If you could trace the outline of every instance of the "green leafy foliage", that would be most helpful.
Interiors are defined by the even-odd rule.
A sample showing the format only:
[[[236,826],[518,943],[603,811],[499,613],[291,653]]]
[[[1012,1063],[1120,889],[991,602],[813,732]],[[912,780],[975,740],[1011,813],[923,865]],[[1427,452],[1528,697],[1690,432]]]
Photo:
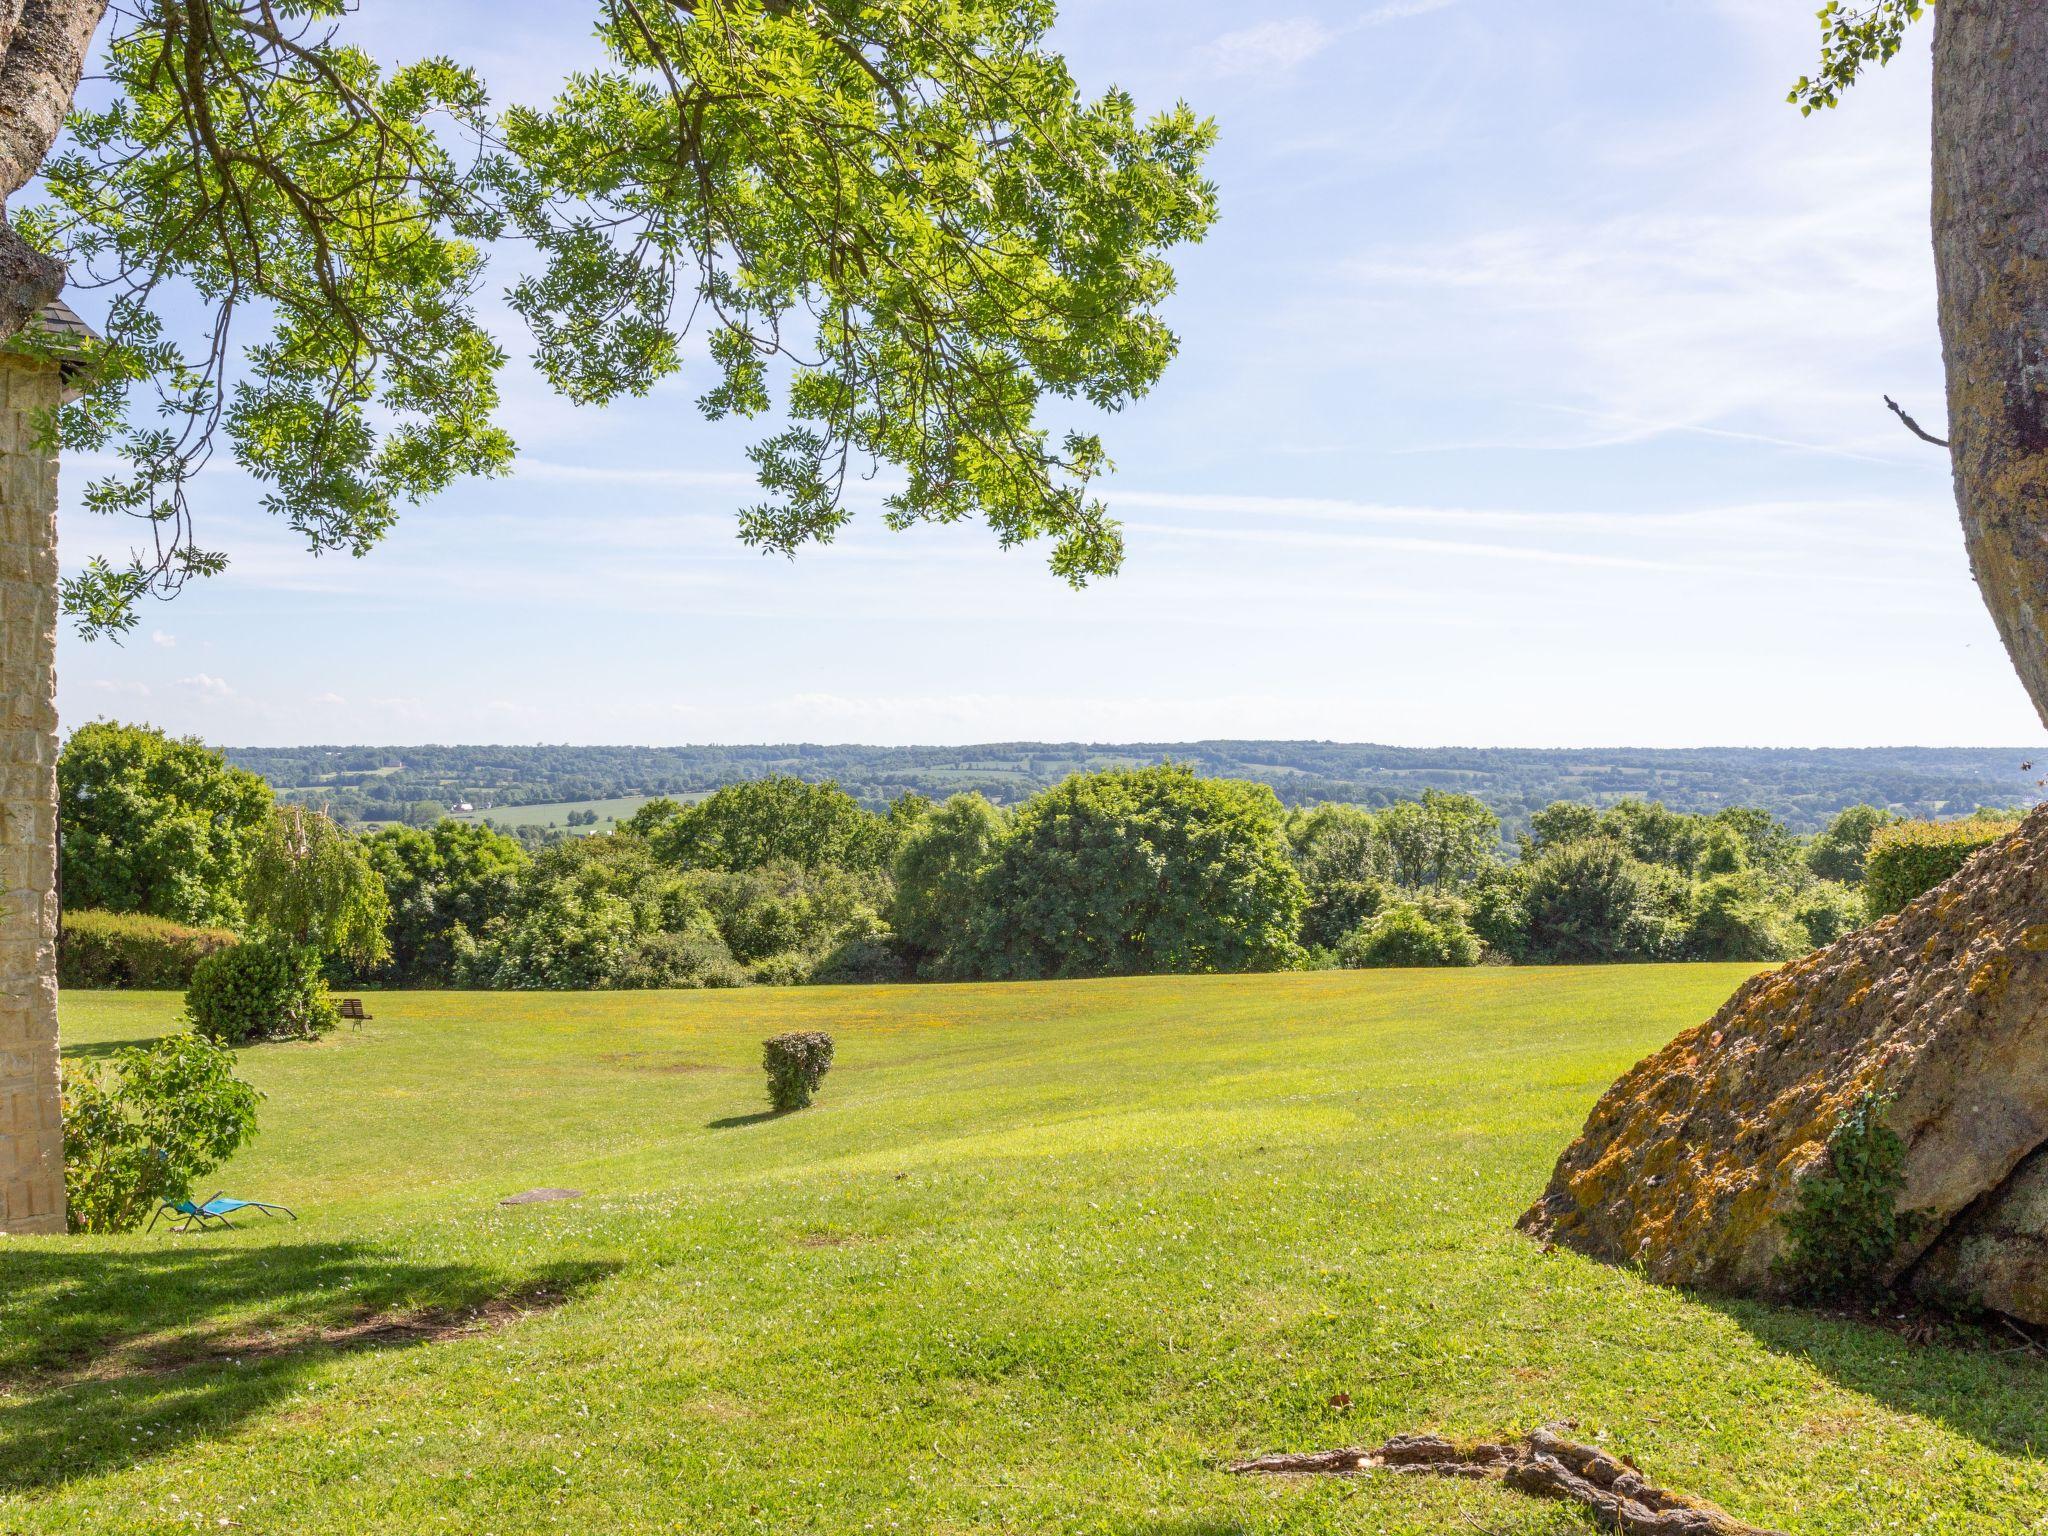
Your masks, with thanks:
[[[1790,1246],[1781,1263],[1784,1273],[1803,1293],[1823,1299],[1855,1298],[1868,1294],[1918,1225],[1912,1213],[1900,1213],[1896,1200],[1904,1184],[1905,1143],[1886,1121],[1891,1097],[1871,1090],[1857,1097],[1829,1134],[1825,1169],[1808,1174],[1798,1186],[1796,1207],[1784,1217]]]
[[[781,775],[726,786],[694,806],[646,819],[651,845],[661,859],[680,866],[716,870],[747,870],[783,861],[811,871],[826,867],[885,868],[892,843],[888,821],[867,811],[831,782],[816,784]]]
[[[1426,895],[1389,903],[1336,947],[1340,963],[1349,968],[1416,967],[1459,967],[1479,964],[1483,947],[1469,924],[1465,904],[1453,897]]]
[[[1792,958],[1810,947],[1807,931],[1777,899],[1762,875],[1743,864],[1724,872],[1710,873],[1693,888],[1688,902],[1682,946],[1685,957],[1694,959],[1771,961]]]
[[[1807,865],[1818,878],[1848,885],[1861,884],[1865,877],[1865,863],[1872,841],[1878,833],[1902,819],[1893,812],[1871,805],[1864,804],[1847,807],[1836,815],[1808,844],[1805,854]]]
[[[1906,29],[1932,7],[1934,0],[1875,0],[1860,10],[1839,0],[1827,0],[1817,14],[1822,27],[1822,55],[1817,75],[1800,77],[1786,99],[1804,114],[1835,106],[1867,65],[1888,63],[1902,47]]]
[[[368,967],[385,960],[391,949],[385,929],[391,913],[384,883],[357,840],[345,835],[325,814],[289,804],[277,807],[251,852],[245,890],[249,917],[261,928],[299,947]]]
[[[1868,915],[1863,893],[1859,888],[1826,880],[1816,880],[1796,893],[1790,914],[1805,932],[1807,948],[1822,947],[1864,925]]]
[[[807,981],[829,961],[850,980],[886,979],[901,972],[900,961],[880,965],[875,957],[857,958],[845,949],[850,945],[888,942],[891,933],[880,911],[889,904],[889,881],[881,872],[825,866],[813,869],[778,860],[750,870],[694,872],[687,879],[689,889],[700,898],[732,956],[760,979],[787,983]]]
[[[87,488],[87,508],[136,518],[149,530],[125,564],[96,557],[64,584],[67,607],[89,634],[131,628],[138,598],[223,569],[227,557],[196,542],[188,490],[220,438],[268,490],[264,501],[316,550],[363,554],[389,530],[400,505],[510,465],[514,446],[495,420],[504,350],[476,319],[487,247],[507,233],[525,239],[540,259],[510,290],[547,381],[580,404],[646,392],[682,366],[684,334],[698,322],[713,373],[697,403],[707,420],[774,412],[782,424],[751,449],[764,499],[740,516],[745,541],[788,553],[843,526],[848,480],[885,461],[904,481],[886,500],[890,525],[983,518],[1005,545],[1049,537],[1053,570],[1075,584],[1117,568],[1122,540],[1089,484],[1109,461],[1094,431],[1039,420],[1049,402],[1090,418],[1147,392],[1177,349],[1158,311],[1175,283],[1165,253],[1208,230],[1216,196],[1199,172],[1214,129],[1183,105],[1145,120],[1120,90],[1085,101],[1048,39],[1050,0],[783,5],[747,0],[595,7],[603,64],[571,78],[553,103],[494,116],[478,76],[444,58],[387,67],[344,37],[352,8],[334,0],[140,0],[121,8],[100,56],[108,89],[72,115],[68,144],[43,167],[46,201],[15,216],[24,234],[110,296],[103,344],[86,349],[87,395],[55,424],[65,446],[113,453],[124,467]]]
[[[254,1133],[259,1093],[234,1076],[232,1053],[196,1035],[178,1032],[144,1045],[124,1047],[103,1063],[75,1059],[65,1061],[62,1088],[66,1193],[71,1231],[93,1233],[127,1232],[143,1224],[161,1204],[190,1197],[192,1182],[225,1162]]]
[[[1521,864],[1488,868],[1462,893],[1467,909],[1467,920],[1487,956],[1501,962],[1528,959],[1528,871]]]
[[[195,967],[206,956],[234,945],[238,941],[231,929],[194,927],[136,913],[111,913],[88,910],[68,910],[63,913],[58,940],[58,983],[62,988],[129,988],[182,990],[190,984]]]
[[[568,990],[739,985],[748,978],[723,941],[703,895],[689,874],[659,860],[642,837],[621,833],[572,839],[545,850],[523,872],[502,908],[473,934],[458,925],[450,935],[459,985],[484,988]]]
[[[338,1021],[337,1010],[329,994],[318,951],[273,936],[222,950],[198,962],[185,998],[185,1015],[194,1033],[229,1047],[267,1040],[314,1038],[331,1030]]]
[[[896,937],[909,963],[924,975],[945,976],[957,961],[952,951],[961,943],[983,879],[993,865],[1009,829],[1006,817],[978,793],[953,797],[929,814],[904,840],[893,861],[894,893],[891,917]]]
[[[382,983],[408,987],[448,985],[455,969],[454,932],[459,928],[473,935],[509,909],[519,879],[531,861],[517,842],[483,826],[443,819],[430,829],[388,828],[365,839],[362,847],[370,865],[383,882],[391,910],[386,929],[390,955],[383,965],[357,968]]]
[[[1977,852],[1997,842],[2016,829],[2017,822],[1989,815],[1944,822],[1903,822],[1884,828],[1873,837],[1867,857],[1865,889],[1870,915],[1875,918],[1891,915],[1953,876]]]
[[[1657,959],[1668,956],[1676,935],[1676,909],[1679,893],[1670,877],[1635,857],[1616,840],[1603,836],[1564,844],[1539,854],[1529,865],[1523,902],[1527,913],[1526,955],[1536,962],[1566,964]]]
[[[28,234],[112,296],[86,400],[63,415],[64,446],[114,452],[125,468],[87,487],[87,509],[142,519],[151,535],[125,567],[98,560],[66,584],[67,604],[89,632],[131,627],[136,598],[221,569],[226,558],[193,543],[187,489],[223,431],[239,463],[269,488],[264,501],[315,549],[364,554],[391,526],[397,503],[433,495],[461,475],[503,472],[513,457],[510,439],[492,421],[503,352],[474,319],[484,243],[503,229],[492,188],[506,179],[502,156],[448,153],[436,129],[482,139],[491,128],[484,89],[473,74],[443,59],[388,69],[336,36],[336,0],[147,0],[122,11],[101,58],[110,96],[70,117],[68,145],[42,168],[49,201],[29,213]],[[259,318],[260,335],[237,353],[228,341],[234,318]],[[175,340],[195,298],[201,317],[195,346]]]
[[[1290,850],[1308,896],[1300,938],[1311,950],[1331,950],[1380,909],[1390,897],[1393,856],[1374,813],[1353,805],[1326,805],[1290,814],[1286,827]]]
[[[831,536],[845,523],[848,474],[875,460],[899,466],[905,484],[884,499],[890,525],[982,517],[1005,545],[1049,535],[1054,570],[1075,584],[1117,568],[1122,540],[1087,484],[1108,462],[1098,436],[1073,429],[1056,438],[1037,418],[1047,396],[1111,411],[1154,384],[1177,346],[1156,311],[1174,285],[1164,251],[1207,231],[1216,199],[1199,171],[1214,130],[1183,105],[1143,123],[1122,91],[1085,102],[1046,36],[1055,12],[1048,0],[902,0],[885,8],[838,0],[798,8],[729,0],[604,9],[599,24],[607,65],[572,80],[550,110],[508,113],[506,142],[534,176],[536,198],[514,210],[547,266],[515,286],[512,301],[534,331],[540,368],[571,399],[596,402],[646,390],[681,367],[681,316],[703,317],[716,378],[699,402],[708,416],[780,414],[789,424],[752,449],[765,499],[742,515],[745,540],[784,553]]]
[[[1259,970],[1292,967],[1304,958],[1296,936],[1307,898],[1282,836],[1279,802],[1265,786],[1201,778],[1186,768],[1171,765],[1074,776],[1024,805],[982,885],[971,943],[974,973],[994,979]]]
[[[1388,874],[1395,884],[1405,889],[1444,889],[1466,884],[1499,858],[1500,822],[1492,810],[1474,796],[1426,788],[1418,799],[1396,801],[1376,814],[1376,831],[1386,850]]]
[[[833,1038],[825,1032],[800,1031],[781,1034],[766,1040],[763,1045],[763,1061],[769,1080],[770,1101],[777,1112],[790,1112],[808,1107],[832,1064],[834,1052]]]
[[[72,732],[58,760],[62,885],[68,906],[117,913],[140,913],[184,924],[233,925],[242,917],[241,889],[249,853],[269,817],[272,796],[268,785],[255,774],[230,766],[221,755],[192,738],[175,738],[148,727],[95,721]]]

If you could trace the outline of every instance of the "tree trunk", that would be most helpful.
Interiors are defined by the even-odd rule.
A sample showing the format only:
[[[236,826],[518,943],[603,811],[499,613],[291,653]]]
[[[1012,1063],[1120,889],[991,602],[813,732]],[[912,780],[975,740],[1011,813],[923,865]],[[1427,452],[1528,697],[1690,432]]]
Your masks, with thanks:
[[[1933,228],[1955,494],[1976,581],[2039,716],[2048,725],[2048,0],[1943,0],[1935,9],[1933,140]]]
[[[57,617],[56,458],[34,444],[37,415],[58,405],[60,372],[51,362],[0,356],[0,904],[0,1159],[0,1232],[63,1232],[65,1225],[62,1131],[58,1099],[56,808],[55,634]]]
[[[55,640],[57,589],[55,455],[34,445],[40,416],[58,406],[62,385],[58,369],[48,362],[0,355],[0,1233],[62,1232],[66,1228],[61,1113],[58,1095]],[[13,337],[63,287],[62,265],[22,242],[7,222],[3,204],[40,166],[68,109],[107,0],[0,0],[0,344]]]

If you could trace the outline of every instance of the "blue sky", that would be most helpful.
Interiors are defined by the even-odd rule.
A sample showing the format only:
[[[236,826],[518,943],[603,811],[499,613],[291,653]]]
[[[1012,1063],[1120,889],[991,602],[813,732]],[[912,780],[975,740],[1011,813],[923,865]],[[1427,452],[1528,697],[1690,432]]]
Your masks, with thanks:
[[[143,719],[226,743],[481,741],[958,741],[1292,736],[1426,744],[2032,744],[2041,734],[1968,577],[1942,454],[1912,440],[1881,407],[1887,391],[1938,426],[1942,383],[1927,232],[1926,37],[1831,116],[1803,121],[1782,97],[1815,52],[1811,6],[1786,0],[1394,0],[1365,6],[1068,0],[1058,36],[1085,85],[1124,84],[1147,106],[1184,97],[1219,119],[1220,224],[1180,260],[1182,357],[1162,386],[1108,427],[1118,470],[1103,489],[1130,532],[1126,572],[1077,594],[1047,574],[1042,550],[1000,551],[978,527],[889,534],[871,514],[837,544],[786,563],[739,546],[731,514],[749,496],[744,431],[704,425],[691,409],[702,372],[601,414],[563,406],[521,368],[507,382],[521,471],[418,507],[369,559],[310,558],[256,509],[256,487],[235,473],[207,477],[201,535],[234,555],[230,572],[148,612],[125,646],[63,644],[63,716]],[[390,56],[448,50],[480,63],[501,100],[534,99],[590,48],[569,4],[363,1],[358,35]],[[66,564],[125,545],[124,530],[77,510],[74,466],[62,522]]]

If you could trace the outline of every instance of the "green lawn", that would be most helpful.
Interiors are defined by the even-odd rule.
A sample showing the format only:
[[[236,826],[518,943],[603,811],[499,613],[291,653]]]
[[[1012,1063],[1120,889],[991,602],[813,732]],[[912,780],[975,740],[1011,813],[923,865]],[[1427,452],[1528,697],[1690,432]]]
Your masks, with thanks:
[[[982,1532],[1218,1536],[1241,1532],[1584,1534],[1582,1517],[1493,1487],[1391,1478],[1256,1482],[1224,1476],[1220,1461],[1247,1452],[1371,1441],[1406,1427],[1506,1436],[1553,1418],[1753,1521],[1805,1533],[2048,1532],[2048,1368],[2022,1349],[1915,1347],[1876,1327],[1682,1296],[1564,1254],[1544,1255],[1509,1228],[1601,1088],[1626,1064],[1720,1002],[1744,967],[1364,973],[1002,986],[546,996],[382,995],[362,1033],[243,1052],[244,1071],[268,1094],[260,1140],[213,1185],[298,1205],[301,1223],[205,1237],[0,1241],[0,1531],[426,1533]],[[840,1059],[814,1110],[767,1119],[757,1042],[791,1026],[832,1029]],[[170,1027],[169,996],[67,995],[67,1043],[84,1053]],[[347,1329],[551,1293],[567,1299],[496,1328],[424,1340],[422,1327],[347,1338]],[[503,1209],[498,1198],[540,1184],[584,1188],[583,1201]]]

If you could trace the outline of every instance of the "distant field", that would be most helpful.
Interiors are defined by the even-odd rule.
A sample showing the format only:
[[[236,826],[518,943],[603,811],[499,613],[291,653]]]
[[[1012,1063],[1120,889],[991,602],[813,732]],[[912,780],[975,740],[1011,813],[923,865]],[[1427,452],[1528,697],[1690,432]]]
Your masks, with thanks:
[[[468,813],[454,814],[453,819],[476,822],[488,820],[500,826],[534,826],[569,830],[567,818],[572,812],[595,811],[600,819],[596,826],[578,826],[575,831],[604,831],[617,821],[627,819],[653,796],[635,795],[605,799],[572,801],[520,806],[495,807]],[[686,801],[702,798],[699,794],[670,797]]]
[[[258,1142],[205,1187],[293,1203],[303,1220],[202,1237],[0,1240],[0,1532],[567,1533],[1092,1533],[1096,1536],[1581,1536],[1589,1523],[1498,1487],[1376,1477],[1249,1483],[1219,1470],[1236,1454],[1372,1442],[1403,1428],[1503,1436],[1558,1418],[1664,1480],[1794,1536],[2033,1534],[2048,1503],[2048,1368],[2026,1349],[1917,1346],[1878,1326],[1674,1292],[1523,1240],[1509,1227],[1602,1087],[1638,1055],[1711,1012],[1747,966],[1312,974],[1031,985],[580,995],[373,994],[363,1031],[242,1052],[242,1068],[267,1094]],[[765,1118],[759,1040],[791,1027],[831,1029],[839,1059],[812,1111]],[[65,994],[67,1047],[89,1053],[172,1026],[170,995]],[[580,1201],[503,1208],[502,1197],[540,1185],[585,1190]]]

